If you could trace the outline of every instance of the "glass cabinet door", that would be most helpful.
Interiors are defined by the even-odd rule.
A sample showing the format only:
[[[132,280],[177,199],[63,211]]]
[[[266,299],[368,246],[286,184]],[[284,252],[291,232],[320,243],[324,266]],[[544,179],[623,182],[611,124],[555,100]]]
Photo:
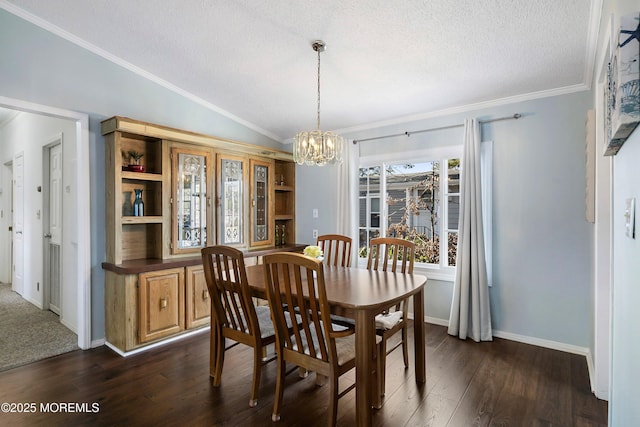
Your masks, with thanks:
[[[208,212],[209,198],[207,193],[211,166],[210,155],[207,151],[196,151],[178,148],[173,148],[172,153],[174,179],[173,204],[173,216],[174,220],[172,248],[174,253],[187,252],[195,252],[206,246],[209,239],[208,234],[208,227],[210,213]]]
[[[272,162],[257,160],[251,160],[250,165],[251,199],[251,246],[273,245],[273,231],[270,222],[272,217],[273,203],[271,196],[272,190]]]
[[[244,203],[245,197],[245,173],[246,175],[245,159],[238,157],[224,155],[220,155],[218,164],[219,172],[219,190],[218,197],[220,210],[219,219],[220,229],[218,242],[223,245],[238,246],[244,245],[245,241],[244,235],[245,231],[244,215],[245,215]]]

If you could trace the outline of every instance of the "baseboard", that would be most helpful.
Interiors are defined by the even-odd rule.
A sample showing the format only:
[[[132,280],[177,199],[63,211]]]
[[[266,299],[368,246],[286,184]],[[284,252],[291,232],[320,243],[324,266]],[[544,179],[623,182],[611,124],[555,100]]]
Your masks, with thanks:
[[[118,354],[123,357],[127,357],[169,344],[204,332],[208,332],[211,328],[207,326],[173,337],[151,344],[138,348],[128,351],[123,351],[107,341],[104,342],[104,346],[105,345]]]
[[[564,343],[521,335],[497,330],[493,330],[493,336],[495,337],[537,346],[584,356],[587,358],[587,362],[589,369],[589,373],[592,384],[592,390],[594,386],[592,378],[594,373],[593,362],[591,359],[590,350],[585,347],[576,346]],[[425,316],[423,320],[427,323],[448,327],[449,323],[448,319],[442,319]],[[408,318],[413,319],[412,313],[408,313]]]
[[[103,337],[102,339],[94,340],[91,341],[90,348],[96,348],[105,345],[106,341]]]
[[[544,339],[537,338],[506,332],[494,330],[492,335],[495,337],[537,346],[565,352],[580,355],[586,357],[590,352],[588,348],[568,344]]]
[[[587,362],[588,372],[590,381],[590,385],[592,393],[598,397],[598,394],[596,389],[595,378],[595,365],[593,359],[592,354],[590,350],[587,350],[586,358]]]
[[[23,295],[18,294],[27,301],[41,310],[45,309],[44,308],[42,302],[35,300],[34,299],[30,297],[26,297]]]
[[[72,325],[63,318],[60,315],[60,323],[73,332],[77,335],[78,335],[77,328],[73,325]]]
[[[425,316],[425,322],[428,323],[446,327],[448,327],[449,323],[448,320],[444,319],[435,318],[427,316]]]

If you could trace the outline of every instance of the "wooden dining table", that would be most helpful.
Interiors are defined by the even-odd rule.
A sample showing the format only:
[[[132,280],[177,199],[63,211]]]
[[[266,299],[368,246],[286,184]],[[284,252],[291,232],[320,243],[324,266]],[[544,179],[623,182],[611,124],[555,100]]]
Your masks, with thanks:
[[[409,274],[375,271],[365,269],[324,266],[324,273],[327,298],[333,312],[355,320],[356,362],[356,422],[358,426],[370,426],[372,422],[372,407],[379,402],[379,396],[373,396],[372,391],[377,389],[375,382],[376,368],[374,357],[376,327],[375,316],[386,309],[413,295],[414,334],[415,364],[415,382],[426,383],[426,371],[424,311],[424,287],[427,281],[426,277],[418,274]],[[256,265],[246,268],[248,283],[255,297],[266,298],[264,265]]]

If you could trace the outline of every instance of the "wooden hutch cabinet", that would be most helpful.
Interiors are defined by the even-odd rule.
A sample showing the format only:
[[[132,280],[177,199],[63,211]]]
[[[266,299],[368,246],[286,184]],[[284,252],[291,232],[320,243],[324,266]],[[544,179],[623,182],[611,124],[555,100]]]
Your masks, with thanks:
[[[232,245],[244,250],[249,266],[252,259],[274,251],[301,251],[304,245],[295,244],[295,167],[291,153],[142,122],[122,117],[114,117],[102,122],[106,151],[106,260],[102,265],[105,272],[105,316],[107,345],[121,354],[201,329],[210,323],[211,305],[200,256],[202,247],[214,244]]]

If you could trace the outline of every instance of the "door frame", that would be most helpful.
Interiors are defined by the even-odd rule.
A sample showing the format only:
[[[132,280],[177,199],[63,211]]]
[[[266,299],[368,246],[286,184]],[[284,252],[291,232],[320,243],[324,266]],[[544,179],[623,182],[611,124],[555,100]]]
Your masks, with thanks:
[[[2,212],[2,223],[6,225],[7,229],[2,231],[1,235],[6,238],[6,244],[7,258],[4,262],[8,263],[3,266],[3,275],[2,278],[6,278],[8,283],[12,281],[13,255],[13,172],[13,157],[2,165],[3,168],[1,176],[2,176],[0,186],[5,189],[3,208],[6,208],[6,212]],[[5,266],[7,271],[4,271]]]
[[[11,242],[11,278],[12,290],[24,298],[24,292],[25,247],[24,220],[25,215],[24,208],[24,199],[25,195],[24,186],[24,151],[19,151],[12,156],[12,183],[11,206],[12,213],[11,218],[12,223]],[[16,183],[20,180],[20,190],[16,192]],[[19,174],[20,179],[16,179],[16,166],[18,166]],[[16,245],[17,237],[18,233],[20,236],[20,244]],[[19,203],[16,205],[16,195],[19,195]],[[19,206],[19,212],[16,216],[16,206]],[[17,227],[16,225],[16,219],[20,220]],[[19,264],[16,269],[16,259]],[[20,248],[16,252],[16,246]],[[19,276],[20,280],[17,280]]]
[[[0,106],[11,109],[58,118],[74,120],[76,129],[75,148],[76,154],[71,171],[67,171],[77,190],[76,206],[77,216],[76,230],[66,230],[73,235],[75,240],[72,244],[77,247],[77,261],[75,275],[76,281],[78,316],[78,346],[82,349],[87,349],[91,347],[91,244],[90,179],[89,126],[89,118],[88,114],[33,103],[11,98],[0,96]]]
[[[49,276],[51,255],[50,254],[50,239],[43,234],[50,234],[51,190],[50,180],[51,178],[51,152],[54,147],[59,146],[63,157],[64,156],[63,141],[63,134],[59,133],[53,137],[42,147],[43,153],[42,159],[43,163],[42,196],[43,254],[43,308],[55,312],[51,307],[51,281]],[[56,308],[60,311],[57,314],[62,318],[64,312],[62,295],[64,285],[64,281],[60,279],[60,306]],[[60,240],[61,260],[64,255],[64,233]],[[62,210],[63,204],[62,197],[60,197],[60,204]],[[62,267],[59,271],[62,279]]]

